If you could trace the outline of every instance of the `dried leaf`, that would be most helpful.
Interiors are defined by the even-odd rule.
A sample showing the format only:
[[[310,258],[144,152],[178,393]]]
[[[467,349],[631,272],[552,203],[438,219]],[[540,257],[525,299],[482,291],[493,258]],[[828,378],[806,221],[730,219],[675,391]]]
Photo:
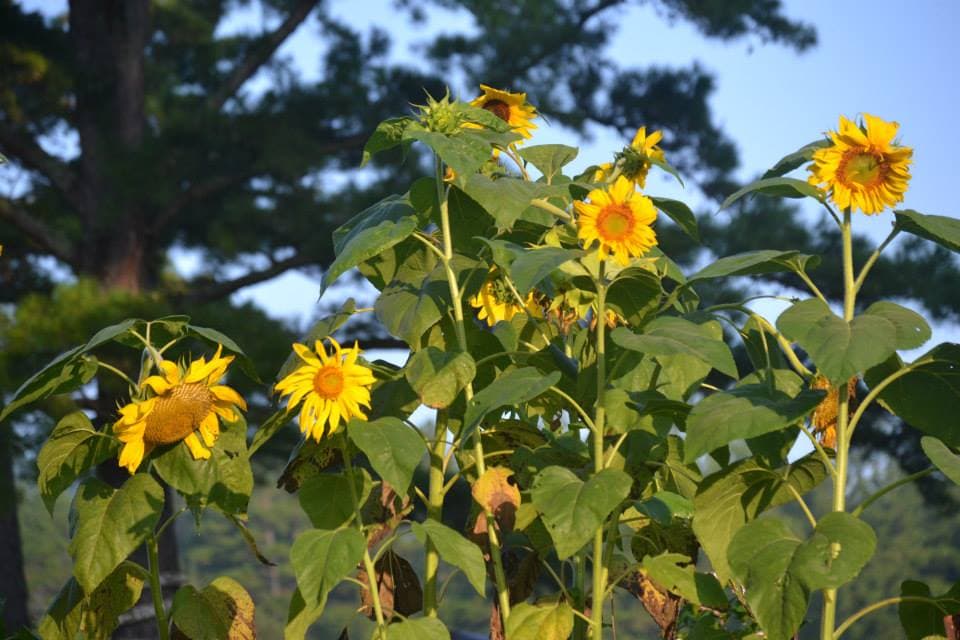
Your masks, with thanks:
[[[516,518],[516,512],[521,502],[520,492],[512,470],[501,467],[489,467],[472,486],[472,494],[477,503],[481,505],[485,511],[494,515],[497,524],[501,530],[509,532],[513,530]]]

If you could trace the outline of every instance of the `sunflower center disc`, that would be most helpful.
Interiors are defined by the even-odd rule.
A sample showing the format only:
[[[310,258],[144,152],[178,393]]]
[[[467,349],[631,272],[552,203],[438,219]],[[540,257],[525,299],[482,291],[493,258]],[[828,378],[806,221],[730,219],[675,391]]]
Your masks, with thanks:
[[[491,112],[502,120],[508,122],[510,114],[510,106],[503,101],[494,99],[495,100],[490,100],[484,103],[483,108]]]
[[[854,183],[864,186],[870,186],[879,182],[883,178],[884,165],[881,158],[874,154],[855,151],[844,156],[841,162],[839,174],[848,183]]]
[[[328,365],[323,367],[315,374],[313,382],[314,388],[317,394],[327,399],[336,399],[341,393],[344,386],[344,380],[343,373],[339,366],[332,365]]]
[[[196,382],[177,385],[164,394],[157,397],[153,409],[147,416],[144,437],[145,441],[154,444],[168,444],[178,442],[197,429],[200,423],[211,411],[214,399],[205,383]]]
[[[603,241],[616,241],[628,236],[633,227],[634,220],[632,211],[629,206],[622,204],[612,204],[603,209],[598,216],[597,223],[598,234]]]

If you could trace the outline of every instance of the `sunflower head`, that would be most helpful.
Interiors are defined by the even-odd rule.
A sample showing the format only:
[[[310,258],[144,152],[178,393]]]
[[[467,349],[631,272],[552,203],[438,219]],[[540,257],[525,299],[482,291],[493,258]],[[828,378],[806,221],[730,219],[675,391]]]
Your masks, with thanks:
[[[528,294],[522,306],[507,284],[500,278],[495,270],[491,270],[486,281],[477,294],[470,299],[470,305],[479,310],[478,315],[479,320],[485,320],[488,326],[492,327],[501,321],[510,321],[516,314],[525,312],[532,317],[543,317],[543,312],[533,291]]]
[[[644,126],[638,129],[630,145],[616,154],[616,163],[605,163],[598,166],[594,176],[594,182],[600,182],[607,181],[612,174],[615,164],[620,167],[620,175],[635,183],[638,187],[643,188],[653,160],[662,162],[666,160],[663,150],[658,146],[662,138],[662,131],[654,131],[648,135]]]
[[[601,260],[611,255],[620,265],[627,266],[631,258],[640,256],[657,244],[656,236],[651,226],[656,219],[657,213],[652,201],[635,190],[634,182],[620,175],[613,184],[603,189],[596,189],[589,192],[588,201],[575,201],[574,205],[577,216],[578,237],[583,241],[586,248],[598,243]]]
[[[361,351],[356,343],[352,348],[342,348],[335,339],[327,337],[332,348],[330,354],[320,340],[316,341],[313,349],[298,343],[293,344],[293,349],[302,362],[298,368],[277,383],[274,390],[282,396],[288,396],[287,407],[288,412],[302,403],[299,419],[300,430],[318,442],[326,435],[333,433],[339,426],[353,418],[367,420],[363,407],[370,409],[370,386],[376,381],[372,370],[356,362]]]
[[[512,93],[500,90],[481,84],[480,88],[483,93],[469,103],[473,106],[482,108],[492,113],[509,124],[516,133],[527,139],[532,137],[531,131],[538,127],[532,122],[537,116],[536,108],[527,102],[525,93]]]
[[[462,117],[459,113],[450,99],[449,91],[439,100],[434,99],[431,95],[427,94],[427,103],[423,105],[416,105],[420,112],[419,120],[427,130],[447,134],[455,133],[463,123]]]
[[[902,201],[910,179],[909,166],[912,161],[912,149],[894,143],[899,126],[897,122],[888,122],[869,114],[864,114],[864,124],[860,126],[840,115],[838,131],[827,132],[832,144],[814,152],[810,172],[809,182],[826,190],[835,204],[842,209],[858,209],[868,215],[875,214]]]
[[[134,474],[146,455],[156,446],[172,444],[183,441],[195,459],[208,459],[211,455],[210,449],[220,434],[220,418],[231,422],[240,419],[239,409],[246,410],[245,400],[232,388],[218,384],[225,374],[234,356],[221,356],[223,346],[218,346],[217,352],[209,362],[203,356],[185,365],[165,360],[160,363],[160,373],[145,379],[141,387],[150,395],[146,399],[133,401],[119,409],[120,417],[113,426],[114,432],[123,444],[118,463]]]
[[[831,384],[824,376],[816,374],[810,382],[810,389],[826,391],[826,396],[815,409],[811,418],[811,425],[816,436],[823,445],[830,448],[836,448],[836,431],[838,412],[839,389]],[[847,393],[850,400],[855,399],[857,378],[855,377],[847,382]]]

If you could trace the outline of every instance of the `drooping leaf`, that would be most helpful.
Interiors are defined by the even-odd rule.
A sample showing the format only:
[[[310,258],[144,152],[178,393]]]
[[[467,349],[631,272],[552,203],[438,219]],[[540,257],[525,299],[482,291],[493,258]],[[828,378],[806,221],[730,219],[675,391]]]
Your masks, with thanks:
[[[520,295],[525,296],[537,285],[560,266],[583,255],[583,251],[551,247],[538,247],[519,251],[509,268],[509,273]]]
[[[756,275],[784,271],[790,271],[795,272],[816,266],[819,262],[819,257],[802,254],[797,251],[757,250],[720,258],[691,276],[688,281],[692,282],[722,277]]]
[[[218,577],[200,591],[188,584],[180,588],[175,595],[171,612],[171,620],[178,630],[192,640],[254,640],[256,633],[254,622],[255,610],[253,600],[247,592],[238,582],[228,577]]]
[[[735,379],[738,378],[738,371],[728,346],[705,326],[677,317],[664,316],[654,320],[645,327],[642,334],[637,334],[624,327],[619,327],[611,333],[611,338],[615,344],[624,348],[654,356],[688,355]]]
[[[667,198],[651,196],[650,198],[658,209],[664,213],[674,221],[680,228],[687,235],[696,242],[700,242],[699,230],[695,214],[686,204],[680,201]]]
[[[901,584],[900,596],[919,598],[929,598],[931,602],[913,600],[901,601],[898,606],[899,619],[907,640],[928,640],[945,638],[944,618],[949,615],[957,615],[960,611],[960,583],[954,585],[951,589],[941,596],[934,596],[929,586],[919,581],[907,580]]]
[[[96,478],[88,478],[78,488],[71,510],[71,539],[68,549],[74,561],[73,573],[84,592],[91,593],[153,532],[159,520],[164,502],[163,489],[150,475],[141,473],[131,477],[117,490]]]
[[[351,478],[340,474],[319,474],[306,480],[298,492],[298,498],[301,506],[315,528],[331,530],[349,524],[355,515],[355,507],[353,501],[354,491],[360,504],[364,504],[372,489],[372,482],[368,474],[364,471],[353,478],[354,486],[352,492],[349,483]]]
[[[589,541],[611,513],[628,495],[632,482],[630,476],[619,470],[605,469],[584,482],[568,469],[558,466],[548,466],[537,474],[531,492],[533,503],[541,514],[553,541],[558,557],[562,560],[576,553]]]
[[[496,221],[499,228],[510,230],[535,199],[567,196],[568,192],[566,185],[550,185],[543,183],[530,182],[515,178],[506,177],[493,180],[481,174],[468,175],[463,191],[484,208]]]
[[[119,449],[119,443],[108,435],[96,431],[89,419],[81,410],[67,415],[59,421],[44,443],[37,457],[38,476],[37,481],[39,490],[44,503],[51,515],[58,497],[86,472],[104,460],[117,454]]]
[[[323,607],[330,591],[355,569],[362,558],[366,543],[364,536],[355,528],[342,528],[334,530],[311,530],[298,535],[294,541],[290,553],[291,563],[297,582],[299,593],[308,608]]]
[[[559,144],[542,144],[522,148],[518,151],[520,156],[535,167],[541,172],[548,183],[552,182],[556,176],[561,174],[562,168],[577,158],[579,150],[575,147]]]
[[[908,209],[904,210],[895,210],[896,226],[909,233],[934,242],[954,252],[960,252],[960,220],[953,217],[923,214],[913,210]]]
[[[371,422],[355,419],[348,424],[348,433],[351,440],[367,457],[374,470],[400,494],[406,494],[412,480],[414,471],[427,451],[421,434],[401,420],[393,417],[385,417]]]
[[[421,523],[411,523],[411,530],[419,541],[425,545],[427,537],[436,548],[441,558],[445,561],[461,569],[470,583],[482,597],[485,593],[486,570],[482,551],[476,544],[467,539],[455,530],[432,519],[428,519]]]
[[[655,557],[646,556],[641,564],[648,577],[666,590],[676,594],[695,604],[722,610],[727,608],[728,604],[726,596],[718,580],[711,574],[696,572],[690,557],[680,553],[665,552]]]
[[[426,130],[416,125],[407,128],[404,134],[405,138],[422,142],[432,149],[442,160],[446,165],[450,166],[459,177],[472,176],[491,156],[491,150],[490,143],[479,136],[463,130],[451,135]]]
[[[404,368],[404,374],[411,387],[417,392],[423,404],[433,408],[445,408],[452,404],[461,391],[473,380],[476,373],[475,362],[468,352],[446,352],[434,347],[428,347],[413,354]]]
[[[832,145],[832,141],[826,138],[822,138],[810,143],[806,144],[796,151],[783,157],[771,168],[764,173],[762,177],[764,179],[782,176],[798,168],[804,164],[811,161],[815,151]]]
[[[512,608],[506,629],[506,637],[510,640],[567,640],[572,632],[574,624],[574,615],[570,605],[562,601],[557,603],[539,604],[521,603]]]
[[[48,397],[77,390],[92,379],[97,371],[96,359],[83,355],[84,347],[77,347],[60,355],[22,384],[17,390],[6,406],[0,412],[0,422],[20,408]]]
[[[805,181],[792,178],[779,177],[761,178],[749,184],[727,197],[721,205],[720,209],[726,209],[738,200],[747,195],[754,194],[777,197],[798,198],[809,197],[822,202],[825,196],[823,191]]]
[[[928,436],[924,436],[921,440],[921,446],[924,452],[931,461],[945,476],[956,484],[960,484],[960,456],[952,451],[941,441],[935,438]]]
[[[886,301],[878,301],[867,308],[865,313],[880,316],[891,322],[896,327],[896,350],[919,348],[928,341],[932,334],[930,326],[922,316],[915,312],[898,304]]]
[[[375,154],[395,147],[402,144],[405,131],[413,119],[406,117],[388,119],[379,123],[373,133],[365,144],[362,156],[361,167],[365,166]]]
[[[466,438],[487,414],[501,407],[519,404],[533,399],[557,383],[562,375],[558,370],[545,375],[533,366],[510,370],[500,375],[489,385],[477,393],[467,405],[461,437]]]

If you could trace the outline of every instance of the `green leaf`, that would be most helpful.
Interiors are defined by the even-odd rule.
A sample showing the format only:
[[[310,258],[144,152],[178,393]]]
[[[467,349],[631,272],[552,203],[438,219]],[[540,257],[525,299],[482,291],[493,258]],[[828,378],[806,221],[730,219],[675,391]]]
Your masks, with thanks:
[[[307,333],[299,342],[313,349],[317,341],[322,341],[331,335],[352,317],[356,310],[356,304],[353,298],[348,298],[335,313],[324,317],[316,321]],[[301,366],[303,362],[292,349],[276,376],[278,381],[285,377]],[[255,450],[252,444],[250,450]]]
[[[584,482],[568,469],[558,466],[549,466],[539,472],[534,480],[531,492],[533,503],[540,512],[553,541],[560,560],[566,559],[581,549],[593,536],[613,511],[628,496],[632,483],[630,476],[619,470],[605,469]]]
[[[679,553],[665,552],[655,557],[645,556],[641,564],[650,579],[666,590],[676,594],[697,605],[722,610],[727,608],[728,602],[722,586],[716,578],[710,574],[696,572],[690,557]]]
[[[809,299],[794,304],[777,319],[777,327],[785,336],[798,343],[808,354],[816,365],[819,372],[836,385],[842,384],[851,378],[884,361],[896,351],[898,330],[894,323],[878,314],[864,314],[856,317],[849,323],[834,314],[826,303],[818,299]]]
[[[173,601],[170,616],[172,623],[187,637],[193,640],[222,640],[227,638],[227,628],[224,623],[211,613],[209,604],[203,597],[200,591],[191,585],[185,585],[176,591]]]
[[[509,273],[520,295],[525,296],[537,285],[560,266],[583,255],[584,251],[567,249],[556,247],[538,247],[529,249],[524,249],[518,253],[509,268]]]
[[[691,282],[721,277],[753,275],[784,271],[791,271],[795,272],[805,270],[807,266],[814,267],[819,263],[819,258],[793,251],[757,250],[720,258],[691,276],[688,281]]]
[[[935,602],[908,601],[900,602],[898,606],[899,618],[907,640],[930,640],[945,637],[944,617],[948,615],[955,615],[960,612],[960,584],[956,584],[947,592],[940,596],[933,596],[929,587],[925,584],[917,581],[907,580],[901,584],[900,596],[929,598]]]
[[[738,379],[738,371],[731,352],[726,343],[716,337],[707,327],[679,317],[664,316],[658,318],[647,324],[642,334],[636,334],[625,327],[619,327],[610,334],[614,343],[623,348],[655,356],[665,356],[684,355],[693,357],[734,379]]]
[[[362,473],[354,477],[354,490],[349,487],[350,478],[344,475],[319,474],[306,480],[298,492],[298,498],[301,506],[315,528],[320,529],[333,530],[350,523],[356,514],[352,496],[355,490],[360,504],[364,504],[372,489],[372,481],[367,472],[361,469]]]
[[[82,345],[60,355],[22,384],[16,391],[10,401],[0,412],[0,422],[20,408],[53,395],[71,392],[81,387],[92,379],[97,371],[96,359],[84,357],[85,349]]]
[[[766,179],[785,175],[795,169],[812,160],[813,154],[816,150],[833,145],[829,139],[822,138],[803,146],[803,147],[779,160],[774,166],[763,174],[762,178]]]
[[[453,529],[444,525],[434,519],[428,519],[421,523],[411,522],[411,529],[418,540],[425,545],[427,538],[433,543],[442,559],[460,569],[480,596],[485,594],[486,569],[482,551],[478,546]]]
[[[47,438],[37,457],[38,476],[37,484],[44,503],[51,515],[58,497],[87,471],[104,460],[118,453],[119,443],[115,439],[95,430],[89,419],[82,411],[75,411],[61,419]]]
[[[462,352],[446,352],[434,347],[428,347],[413,354],[404,368],[405,376],[410,385],[418,394],[422,403],[432,408],[445,408],[452,404],[461,391],[473,380],[476,373],[475,363],[470,354]]]
[[[792,178],[774,177],[760,179],[749,184],[727,197],[721,205],[720,210],[725,209],[741,198],[752,193],[769,196],[795,198],[810,197],[822,202],[825,196],[821,190],[805,181]]]
[[[405,131],[413,119],[406,117],[386,119],[378,124],[373,133],[364,146],[362,158],[361,167],[365,166],[374,155],[402,144]]]
[[[462,190],[485,209],[496,221],[499,228],[509,230],[529,207],[534,199],[557,197],[562,198],[569,196],[566,185],[550,185],[543,183],[530,182],[515,178],[503,177],[495,180],[480,174],[468,175]]]
[[[143,585],[148,576],[145,570],[134,562],[124,561],[86,598],[75,578],[71,578],[58,594],[39,623],[38,631],[44,640],[74,640],[83,628],[86,640],[109,640],[118,624],[120,615],[132,608],[140,599]]]
[[[324,275],[320,292],[321,296],[342,274],[399,243],[408,237],[416,230],[418,223],[416,212],[404,197],[393,195],[386,198],[356,216],[334,232],[334,242],[337,256]]]
[[[293,418],[295,412],[282,409],[270,415],[260,426],[255,432],[249,446],[248,454],[251,456],[262,446],[268,442],[277,432],[288,424]]]
[[[246,375],[252,380],[259,383],[260,379],[253,363],[237,343],[228,336],[217,330],[211,328],[198,326],[190,324],[184,327],[184,334],[198,338],[212,345],[222,345],[226,351],[231,353],[236,356],[237,362]]]
[[[885,318],[896,327],[896,349],[912,349],[920,347],[928,341],[932,335],[931,328],[922,316],[911,310],[895,303],[884,301],[880,301],[871,305],[866,309],[865,313]]]
[[[242,418],[236,422],[222,424],[220,434],[211,452],[211,458],[204,460],[195,460],[184,442],[180,442],[154,458],[153,466],[162,479],[180,494],[197,516],[208,506],[214,506],[228,514],[242,515],[246,512],[254,481],[246,445],[246,422]]]
[[[693,504],[690,499],[669,491],[659,491],[652,496],[636,504],[637,510],[642,513],[651,517],[664,525],[669,525],[674,518],[690,519],[693,514]]]
[[[960,425],[944,416],[952,416],[960,404],[960,344],[942,343],[917,359],[915,364],[905,365],[897,355],[867,371],[864,380],[871,389],[877,387],[890,376],[898,376],[879,393],[879,401],[890,411],[912,426],[941,440],[950,447],[960,447]],[[906,367],[911,369],[904,373]]]
[[[771,518],[757,520],[741,528],[731,541],[728,551],[730,566],[745,589],[747,599],[760,624],[772,640],[789,640],[800,626],[812,591],[825,588],[835,588],[855,578],[875,551],[876,538],[869,525],[847,513],[834,512],[823,516],[809,540],[801,540],[782,521]]]
[[[931,461],[945,476],[956,484],[960,484],[960,456],[952,451],[941,441],[935,438],[928,436],[921,437],[921,446],[924,452]]]
[[[657,158],[648,156],[646,160],[652,164],[650,165],[656,166],[675,178],[682,187],[686,187],[679,172],[671,165],[664,160]]]
[[[73,573],[84,592],[90,593],[100,585],[155,529],[163,507],[164,496],[162,487],[148,474],[136,474],[128,479],[119,489],[115,490],[97,478],[89,478],[81,484],[75,496],[71,511],[71,539],[68,549],[74,561]]]
[[[746,459],[706,478],[700,485],[694,498],[693,529],[721,582],[728,582],[731,573],[727,558],[727,549],[732,538],[740,528],[765,510],[794,500],[793,490],[802,495],[822,482],[828,472],[822,461],[814,453],[780,469],[762,468],[754,459]]]
[[[569,604],[563,601],[552,604],[542,604],[538,605],[522,602],[513,607],[506,628],[506,637],[510,640],[567,640],[572,632],[574,624],[574,614]]]
[[[318,606],[322,608],[330,591],[348,575],[354,571],[361,560],[366,546],[366,539],[356,528],[341,528],[334,530],[313,530],[302,533],[294,541],[290,553],[291,563],[300,593],[305,603],[310,607]]]
[[[794,397],[778,389],[772,389],[766,384],[747,384],[728,391],[716,392],[695,405],[687,418],[687,437],[685,445],[685,461],[690,462],[734,440],[750,438],[785,428],[799,421],[821,402],[824,393],[806,389]]]
[[[661,197],[649,196],[656,208],[664,213],[679,226],[682,231],[697,243],[701,242],[696,217],[692,210],[684,203],[680,201]]]
[[[422,436],[414,429],[396,417],[385,417],[371,422],[355,419],[351,420],[348,426],[349,437],[354,443],[367,457],[373,469],[401,495],[405,495],[410,485],[415,470],[424,456],[426,449]]]
[[[954,252],[960,252],[960,220],[952,217],[922,214],[914,210],[895,210],[896,224],[899,228],[909,233],[934,242]]]
[[[489,142],[478,136],[463,130],[451,135],[410,127],[405,133],[405,138],[419,141],[427,145],[440,157],[443,162],[452,168],[460,179],[475,174],[487,160],[491,158],[492,150]]]
[[[548,183],[552,182],[556,176],[561,175],[562,168],[574,160],[580,151],[576,148],[560,144],[543,144],[526,147],[519,150],[519,155],[525,160],[530,163],[542,173]]]
[[[219,577],[202,590],[198,590],[190,585],[183,586],[176,592],[171,609],[171,620],[177,629],[192,640],[216,640],[254,638],[255,634],[253,600],[244,588],[236,581],[227,577]]]
[[[545,375],[534,367],[525,367],[507,371],[499,376],[489,385],[477,393],[467,405],[461,437],[465,440],[487,414],[501,407],[517,405],[537,397],[559,381],[562,375],[558,370]]]
[[[326,596],[319,602],[310,604],[306,603],[299,588],[295,588],[289,605],[287,621],[284,630],[284,640],[304,640],[309,627],[322,615],[326,602]]]
[[[450,634],[443,622],[436,618],[409,618],[403,621],[391,624],[387,627],[386,640],[450,640]]]

